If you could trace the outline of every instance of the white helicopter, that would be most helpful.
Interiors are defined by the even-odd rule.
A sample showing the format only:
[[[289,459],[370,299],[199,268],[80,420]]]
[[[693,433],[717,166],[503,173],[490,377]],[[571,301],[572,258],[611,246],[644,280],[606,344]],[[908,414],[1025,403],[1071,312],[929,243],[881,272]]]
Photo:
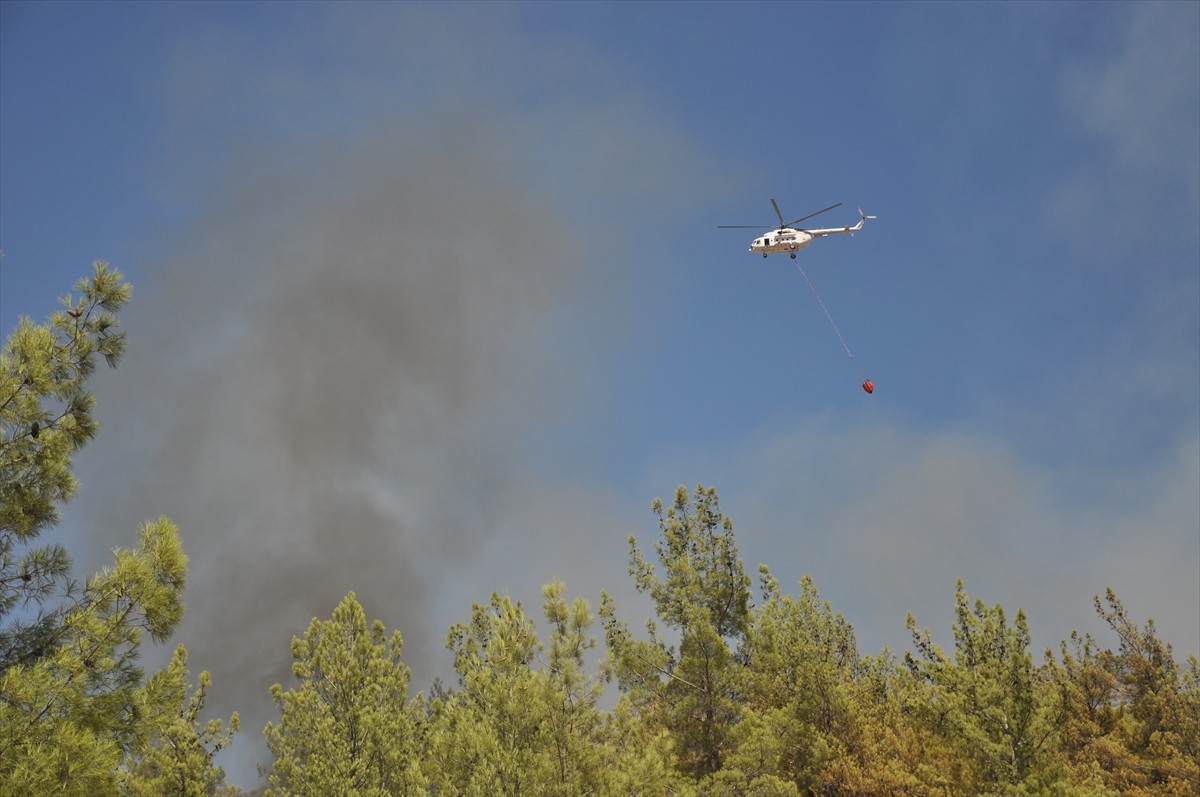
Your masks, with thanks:
[[[840,202],[796,220],[785,224],[776,200],[772,197],[771,202],[779,221],[778,228],[768,225],[717,225],[720,229],[764,229],[771,230],[753,241],[748,250],[753,253],[761,253],[765,259],[769,254],[788,253],[792,259],[796,259],[796,253],[805,248],[816,238],[837,234],[852,233],[862,229],[866,219],[876,219],[876,216],[864,214],[860,208],[860,219],[856,224],[836,228],[804,229],[794,226],[801,222],[841,206]]]

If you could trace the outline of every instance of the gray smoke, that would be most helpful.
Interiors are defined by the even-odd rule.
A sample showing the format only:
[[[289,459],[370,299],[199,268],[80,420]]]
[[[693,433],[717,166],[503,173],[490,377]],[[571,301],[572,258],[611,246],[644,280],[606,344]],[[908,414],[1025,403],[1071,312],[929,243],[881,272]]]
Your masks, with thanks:
[[[523,590],[562,575],[574,593],[622,588],[626,522],[613,495],[580,490],[566,468],[559,490],[536,474],[543,427],[595,412],[603,405],[603,379],[617,342],[627,339],[605,323],[650,284],[626,258],[634,217],[662,223],[663,196],[682,197],[697,173],[687,143],[635,98],[607,91],[584,69],[591,101],[566,100],[552,90],[537,107],[507,108],[493,90],[504,78],[477,63],[481,84],[465,91],[461,72],[472,57],[470,40],[451,53],[426,54],[432,63],[459,58],[454,79],[405,112],[374,73],[392,57],[370,49],[338,67],[333,85],[306,82],[278,64],[272,67],[303,88],[303,106],[356,99],[353,124],[333,134],[270,125],[223,137],[216,123],[241,116],[225,107],[207,127],[217,139],[175,165],[188,192],[184,224],[140,242],[147,273],[126,319],[132,345],[118,373],[99,382],[103,436],[79,462],[87,489],[74,513],[86,515],[81,567],[100,567],[112,545],[129,545],[138,522],[165,513],[179,525],[191,563],[185,620],[176,639],[190,650],[192,669],[213,672],[212,714],[242,713],[243,727],[230,768],[234,781],[249,786],[254,760],[265,760],[260,730],[274,716],[268,686],[290,679],[289,640],[353,589],[370,614],[403,633],[415,692],[449,669],[441,644],[448,625],[495,589]],[[242,110],[267,91],[240,71],[237,51],[207,68],[230,79],[230,104]],[[547,80],[566,80],[561,51],[541,64]],[[195,149],[202,134],[188,129],[184,140]],[[180,124],[205,115],[191,108]]]
[[[155,513],[167,513],[180,525],[192,565],[187,597],[190,609],[179,637],[193,653],[193,664],[215,674],[214,702],[241,709],[250,735],[260,730],[266,688],[289,672],[288,639],[314,616],[324,617],[349,590],[412,641],[405,659],[422,675],[431,670],[430,626],[428,593],[456,575],[488,530],[487,513],[508,478],[509,457],[521,451],[521,430],[535,422],[528,412],[554,393],[553,372],[537,361],[538,338],[551,298],[570,294],[570,280],[550,253],[564,251],[545,208],[535,207],[520,186],[488,179],[488,164],[454,147],[415,147],[382,139],[352,152],[326,153],[320,182],[287,161],[252,170],[232,211],[204,225],[166,267],[169,280],[144,292],[128,323],[134,344],[106,405],[107,429],[136,460],[122,472],[114,508],[101,510],[101,527],[113,533]]]

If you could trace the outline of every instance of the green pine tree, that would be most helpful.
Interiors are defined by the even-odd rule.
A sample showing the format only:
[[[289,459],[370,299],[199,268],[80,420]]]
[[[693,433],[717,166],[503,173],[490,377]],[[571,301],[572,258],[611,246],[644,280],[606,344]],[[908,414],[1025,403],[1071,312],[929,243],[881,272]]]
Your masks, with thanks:
[[[40,534],[57,523],[61,506],[73,496],[78,486],[72,471],[72,455],[95,435],[98,427],[88,382],[100,357],[115,367],[126,344],[116,314],[132,294],[120,273],[97,261],[92,277],[78,283],[79,298],[62,297],[63,308],[44,326],[21,319],[0,356],[0,782],[9,795],[100,795],[117,793],[119,762],[146,741],[148,724],[167,708],[141,701],[142,672],[137,662],[144,634],[162,642],[175,630],[183,613],[182,594],[187,564],[175,526],[165,518],[142,525],[137,549],[115,551],[115,562],[81,586],[71,579],[68,554],[62,545],[37,543]]]
[[[531,619],[508,596],[494,595],[487,606],[475,605],[470,623],[453,625],[446,646],[454,653],[459,689],[438,694],[431,703],[426,759],[435,792],[469,797],[633,797],[668,794],[677,780],[669,765],[665,736],[648,734],[623,706],[606,718],[597,706],[604,683],[586,672],[585,655],[596,643],[589,633],[593,620],[589,605],[582,598],[568,603],[561,580],[543,586],[543,613],[551,629],[548,650],[539,639]]]
[[[919,655],[905,654],[910,670],[927,685],[929,692],[920,709],[923,718],[935,732],[959,744],[974,765],[979,782],[968,787],[980,794],[1002,794],[1024,789],[1024,793],[1051,793],[1065,782],[1065,775],[1055,767],[1050,754],[1056,742],[1058,718],[1049,689],[1043,688],[1029,652],[1030,636],[1024,612],[1019,610],[1011,626],[1001,605],[989,607],[979,600],[972,606],[960,579],[956,591],[956,620],[953,627],[955,646],[953,658],[947,656],[932,640],[928,629],[918,631],[912,614],[907,623]]]
[[[63,308],[53,314],[48,324],[38,325],[22,316],[0,355],[0,672],[15,664],[36,661],[53,646],[67,608],[59,603],[65,594],[76,594],[79,588],[70,581],[70,562],[65,548],[59,544],[37,545],[38,536],[58,523],[60,508],[73,497],[78,487],[72,466],[73,455],[97,434],[98,424],[94,416],[95,400],[87,385],[99,357],[115,368],[126,347],[125,333],[119,330],[118,310],[131,298],[131,288],[119,272],[97,260],[92,277],[77,283],[78,300],[67,294],[60,299]],[[33,618],[29,617],[29,607],[40,609]]]
[[[1117,651],[1099,649],[1091,636],[1073,633],[1069,642],[1061,643],[1061,665],[1048,654],[1046,669],[1063,718],[1062,754],[1075,782],[1093,789],[1096,794],[1117,794],[1143,797],[1200,793],[1200,663],[1193,655],[1184,669],[1176,663],[1171,647],[1159,638],[1152,620],[1140,627],[1130,619],[1121,601],[1110,588],[1103,599],[1094,597],[1096,611],[1116,634],[1120,643]]]
[[[835,615],[828,603],[821,601],[811,577],[802,578],[798,597],[783,595],[777,582],[764,565],[760,568],[763,602],[755,611],[743,653],[746,665],[742,676],[745,714],[732,733],[737,745],[727,761],[747,772],[775,775],[805,791],[810,790],[820,774],[837,760],[846,757],[858,734],[858,707],[854,699],[854,681],[858,664],[858,652],[852,626],[839,614]]]
[[[147,742],[129,755],[122,769],[122,792],[129,797],[232,797],[238,791],[224,784],[224,771],[214,763],[214,755],[228,745],[239,728],[239,718],[235,711],[227,727],[222,719],[212,719],[202,723],[200,717],[211,681],[208,671],[200,673],[195,691],[188,697],[187,651],[181,644],[176,650],[169,665],[152,676],[138,694],[138,704],[146,707],[151,715],[157,714],[160,707],[172,705],[176,708],[157,721]]]
[[[677,491],[673,505],[665,510],[660,499],[653,503],[661,535],[655,545],[662,575],[644,557],[634,537],[630,537],[630,572],[639,591],[649,593],[655,603],[659,620],[679,635],[678,651],[668,646],[650,622],[650,642],[635,640],[624,623],[617,620],[612,599],[605,594],[600,609],[611,659],[611,670],[646,721],[671,733],[680,770],[698,777],[722,769],[728,733],[742,715],[738,689],[740,674],[734,651],[745,642],[750,622],[750,582],[738,553],[731,520],[721,512],[716,490],[700,485],[691,497],[682,485]]]
[[[288,691],[276,683],[271,690],[274,702],[281,712],[279,724],[269,723],[263,731],[275,760],[269,771],[267,795],[303,797],[413,797],[427,794],[426,778],[421,768],[418,744],[419,697],[411,702],[407,693],[410,670],[401,660],[403,642],[398,630],[388,637],[383,623],[377,619],[369,627],[364,610],[352,591],[335,609],[329,621],[313,620],[302,637],[292,638],[293,673],[299,684]]]
[[[554,784],[562,780],[556,735],[557,709],[553,686],[546,674],[531,668],[543,651],[534,626],[520,604],[506,595],[493,594],[487,605],[473,605],[470,623],[452,625],[445,645],[453,654],[460,687],[435,699],[430,706],[431,728],[428,753],[436,791],[474,797],[516,797],[527,794],[550,794]]]

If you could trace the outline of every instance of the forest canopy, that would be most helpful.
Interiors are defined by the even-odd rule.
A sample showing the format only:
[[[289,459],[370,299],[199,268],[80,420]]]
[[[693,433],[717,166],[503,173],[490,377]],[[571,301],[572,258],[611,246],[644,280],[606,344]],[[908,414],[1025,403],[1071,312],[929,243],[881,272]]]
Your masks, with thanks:
[[[953,649],[946,649],[910,614],[911,649],[902,655],[860,652],[852,625],[820,596],[812,577],[786,589],[763,564],[750,576],[715,488],[700,485],[651,504],[658,531],[647,549],[636,535],[629,538],[629,577],[655,608],[637,631],[608,592],[595,608],[556,579],[545,584],[537,612],[495,593],[449,629],[445,644],[456,682],[413,690],[401,632],[368,617],[353,591],[291,642],[292,678],[270,690],[278,715],[263,731],[272,758],[261,765],[266,795],[508,795],[690,795],[694,797],[796,797],[807,795],[1188,795],[1200,793],[1200,661],[1179,662],[1151,621],[1137,622],[1111,589],[1093,601],[1109,632],[1104,640],[1075,632],[1054,650],[1032,651],[1027,616],[971,597],[961,580],[954,595]],[[100,261],[45,325],[21,319],[0,353],[0,795],[238,795],[214,759],[242,731],[238,717],[203,719],[206,696],[219,685],[203,670],[192,680],[186,647],[180,643],[166,666],[147,674],[140,665],[142,643],[171,640],[183,615],[187,562],[176,526],[166,517],[149,520],[103,571],[77,582],[65,546],[40,541],[76,490],[72,456],[99,431],[89,381],[100,358],[116,368],[126,348],[118,317],[131,292],[120,273]]]

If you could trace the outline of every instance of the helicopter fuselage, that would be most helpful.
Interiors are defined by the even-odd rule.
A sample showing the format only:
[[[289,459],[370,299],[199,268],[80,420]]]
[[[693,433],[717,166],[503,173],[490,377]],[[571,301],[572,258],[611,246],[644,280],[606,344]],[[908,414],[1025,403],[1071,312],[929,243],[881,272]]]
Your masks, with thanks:
[[[790,228],[773,230],[754,240],[749,247],[750,252],[765,255],[779,253],[793,253],[804,249],[812,242],[813,236],[806,231]]]
[[[788,253],[794,259],[797,252],[807,247],[814,239],[839,234],[852,234],[862,229],[866,219],[876,218],[863,214],[860,209],[860,219],[855,225],[845,225],[841,227],[813,229],[803,229],[784,226],[769,231],[750,243],[749,252],[760,253],[765,257],[771,254]]]

